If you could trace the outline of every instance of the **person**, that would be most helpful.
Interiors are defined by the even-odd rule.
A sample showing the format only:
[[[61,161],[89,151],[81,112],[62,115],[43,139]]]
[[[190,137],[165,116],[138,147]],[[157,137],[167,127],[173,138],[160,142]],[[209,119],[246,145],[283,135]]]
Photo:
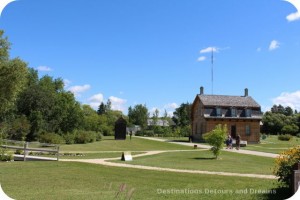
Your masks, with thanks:
[[[233,141],[231,135],[229,135],[230,139],[229,137],[229,149],[232,149],[232,143]]]
[[[226,147],[227,145],[226,149],[230,149],[231,148],[232,140],[231,136],[229,134],[226,140]]]
[[[236,138],[236,149],[239,150],[240,148],[241,135],[240,137],[239,133]]]
[[[130,141],[132,138],[132,132],[131,130],[129,136],[130,134]]]

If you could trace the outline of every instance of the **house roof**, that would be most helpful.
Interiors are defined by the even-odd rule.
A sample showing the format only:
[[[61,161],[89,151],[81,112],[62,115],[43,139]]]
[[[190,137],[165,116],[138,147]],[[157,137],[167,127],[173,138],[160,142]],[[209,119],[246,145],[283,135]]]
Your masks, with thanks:
[[[231,107],[243,107],[260,108],[260,106],[252,97],[248,96],[237,96],[219,95],[198,95],[198,96],[200,100],[203,104],[205,106],[212,106]]]

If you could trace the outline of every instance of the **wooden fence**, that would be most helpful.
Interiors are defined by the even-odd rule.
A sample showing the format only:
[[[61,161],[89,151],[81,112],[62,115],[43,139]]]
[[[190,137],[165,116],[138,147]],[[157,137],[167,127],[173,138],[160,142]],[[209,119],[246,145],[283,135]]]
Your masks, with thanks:
[[[22,145],[22,146],[11,145],[4,144],[0,145],[0,147],[7,149],[22,150],[24,151],[24,161],[26,161],[29,152],[42,152],[55,153],[57,157],[56,157],[58,162],[59,160],[59,145],[52,145],[46,144],[49,146],[51,146],[55,148],[55,149],[37,148],[30,148],[29,146],[29,142],[23,142],[7,140],[3,140],[3,142],[10,143],[18,143]]]

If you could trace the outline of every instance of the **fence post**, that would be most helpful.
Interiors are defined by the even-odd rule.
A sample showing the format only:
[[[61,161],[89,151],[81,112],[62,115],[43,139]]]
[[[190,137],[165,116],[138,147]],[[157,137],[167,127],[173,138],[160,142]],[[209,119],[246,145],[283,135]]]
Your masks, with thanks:
[[[57,161],[59,161],[59,151],[60,147],[61,146],[57,145]]]
[[[24,144],[24,161],[26,161],[27,152],[28,144],[26,141]]]

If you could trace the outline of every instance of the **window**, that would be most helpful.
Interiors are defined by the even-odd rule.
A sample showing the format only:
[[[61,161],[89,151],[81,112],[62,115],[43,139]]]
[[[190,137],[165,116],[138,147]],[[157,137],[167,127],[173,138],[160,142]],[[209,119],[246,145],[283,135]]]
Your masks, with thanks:
[[[237,116],[237,112],[236,108],[231,108],[231,117],[236,117]]]
[[[246,109],[245,112],[245,117],[251,117],[252,113],[251,109]]]
[[[246,125],[246,135],[249,135],[247,136],[251,135],[251,132],[250,125]]]
[[[216,116],[222,116],[221,109],[222,108],[216,108]]]

